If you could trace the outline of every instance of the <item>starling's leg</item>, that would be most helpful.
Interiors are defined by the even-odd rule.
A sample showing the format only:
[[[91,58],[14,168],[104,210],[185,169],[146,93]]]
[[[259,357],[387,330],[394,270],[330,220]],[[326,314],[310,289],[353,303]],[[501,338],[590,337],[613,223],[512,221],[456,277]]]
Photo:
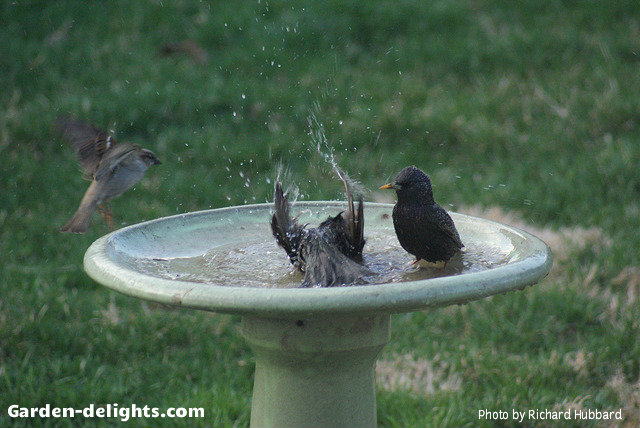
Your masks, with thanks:
[[[443,261],[440,261],[430,264],[430,268],[431,267],[438,270],[440,272],[442,272],[446,266],[446,263],[448,262]]]
[[[109,205],[106,203],[102,204],[99,204],[98,207],[99,212],[101,213],[109,228],[113,230],[113,218]]]
[[[420,267],[419,263],[420,261],[420,259],[417,259],[407,265],[406,268],[410,268],[417,264],[418,264],[418,267]]]
[[[424,267],[425,267],[439,271],[442,271],[446,265],[446,262],[442,261],[434,262],[429,262],[425,260],[424,262],[419,264]],[[422,260],[416,260],[413,264],[417,263]]]

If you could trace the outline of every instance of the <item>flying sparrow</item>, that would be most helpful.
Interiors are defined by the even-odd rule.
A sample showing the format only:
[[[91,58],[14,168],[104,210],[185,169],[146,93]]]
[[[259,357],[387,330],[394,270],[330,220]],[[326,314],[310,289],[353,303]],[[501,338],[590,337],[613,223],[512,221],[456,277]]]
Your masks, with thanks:
[[[277,242],[287,253],[292,264],[299,270],[305,274],[301,287],[327,287],[352,284],[358,281],[369,272],[362,264],[362,252],[365,242],[363,235],[364,226],[363,201],[360,197],[357,212],[354,205],[352,196],[345,179],[341,176],[347,190],[348,208],[346,213],[340,213],[334,217],[329,217],[316,228],[308,228],[297,223],[296,219],[291,217],[289,213],[290,203],[279,182],[275,183],[274,201],[275,209],[271,223],[272,232]]]
[[[118,196],[141,180],[148,168],[161,163],[154,153],[137,145],[125,144],[116,144],[113,138],[104,131],[96,128],[92,125],[73,119],[66,118],[57,120],[56,125],[61,133],[72,145],[77,153],[80,165],[85,179],[91,180],[91,184],[85,194],[76,212],[66,225],[61,228],[61,232],[83,233],[87,230],[91,216],[97,208],[102,213],[110,227],[112,227],[112,217],[106,202],[111,199]]]
[[[434,201],[431,183],[428,175],[414,166],[410,166],[403,169],[396,177],[394,181],[379,188],[396,190],[398,201],[394,207],[392,217],[397,237],[402,247],[408,252],[416,257],[416,262],[422,260],[442,267],[456,253],[464,247],[453,221],[447,212]]]

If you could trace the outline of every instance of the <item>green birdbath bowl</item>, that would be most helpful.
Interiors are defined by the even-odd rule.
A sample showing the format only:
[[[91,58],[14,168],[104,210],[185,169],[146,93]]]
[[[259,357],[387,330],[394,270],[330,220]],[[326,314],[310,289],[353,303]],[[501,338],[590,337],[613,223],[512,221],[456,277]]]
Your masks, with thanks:
[[[478,218],[451,213],[466,248],[441,270],[411,265],[412,259],[398,244],[391,221],[392,204],[365,203],[365,262],[372,272],[365,285],[324,288],[297,288],[303,277],[292,268],[284,251],[276,246],[269,227],[272,204],[262,204],[201,211],[163,218],[127,227],[100,238],[91,245],[84,258],[85,270],[97,282],[124,294],[152,301],[190,308],[242,315],[242,334],[254,352],[256,364],[251,417],[251,427],[376,427],[376,417],[374,365],[380,352],[390,338],[390,315],[463,303],[492,295],[520,289],[536,283],[547,274],[552,263],[551,251],[542,241],[524,231]],[[301,202],[292,207],[300,223],[314,225],[346,208],[342,202]]]

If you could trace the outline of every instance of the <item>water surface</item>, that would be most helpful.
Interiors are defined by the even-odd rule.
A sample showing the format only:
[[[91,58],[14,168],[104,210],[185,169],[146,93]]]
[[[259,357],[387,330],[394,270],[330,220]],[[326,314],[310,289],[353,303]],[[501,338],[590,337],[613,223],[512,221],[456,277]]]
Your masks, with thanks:
[[[166,252],[160,251],[162,257],[137,257],[133,260],[137,271],[161,278],[209,284],[216,286],[269,287],[284,288],[299,287],[304,275],[294,269],[283,249],[278,247],[266,221],[262,223],[245,223],[240,226],[228,225],[223,246],[211,241],[211,248],[198,254],[178,257],[167,257]],[[374,225],[365,228],[364,264],[372,273],[364,278],[367,283],[376,284],[421,280],[436,277],[483,271],[508,263],[514,247],[509,237],[494,230],[477,230],[463,222],[456,223],[466,248],[449,262],[443,270],[413,263],[414,258],[400,247],[387,214],[383,213],[377,218],[368,221]],[[235,242],[229,242],[229,236],[234,236],[234,227],[237,227]],[[199,248],[203,247],[203,243],[199,243]],[[161,245],[161,240],[155,244]]]

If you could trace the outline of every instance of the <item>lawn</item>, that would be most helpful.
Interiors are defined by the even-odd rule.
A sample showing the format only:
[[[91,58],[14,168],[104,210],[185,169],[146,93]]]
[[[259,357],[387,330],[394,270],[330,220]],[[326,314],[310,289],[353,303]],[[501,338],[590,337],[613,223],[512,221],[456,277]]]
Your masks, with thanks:
[[[390,201],[391,195],[375,190],[406,165],[415,164],[431,175],[436,200],[450,210],[492,218],[533,231],[549,243],[556,259],[549,277],[532,288],[463,305],[392,317],[392,338],[378,366],[378,422],[381,427],[476,426],[638,427],[640,420],[640,6],[636,1],[514,2],[479,1],[321,2],[283,1],[198,2],[134,1],[8,1],[0,3],[0,378],[0,426],[115,426],[116,418],[11,419],[6,411],[10,405],[77,407],[114,402],[121,406],[204,407],[204,419],[171,419],[171,426],[248,426],[254,360],[240,336],[237,317],[163,307],[113,293],[89,279],[82,269],[82,255],[92,242],[109,231],[97,214],[86,235],[60,234],[59,229],[74,212],[89,182],[82,180],[71,149],[50,128],[57,115],[72,114],[111,131],[117,140],[137,143],[154,151],[163,160],[139,184],[112,203],[116,227],[177,213],[271,200],[277,170],[284,168],[304,200],[343,199],[342,187],[315,147],[308,122],[321,124],[341,166],[367,189],[366,201]],[[477,416],[481,410],[622,410],[622,421],[485,420]],[[168,420],[149,418],[123,422],[121,426],[165,426]],[[162,45],[188,41],[194,50],[166,55]]]

